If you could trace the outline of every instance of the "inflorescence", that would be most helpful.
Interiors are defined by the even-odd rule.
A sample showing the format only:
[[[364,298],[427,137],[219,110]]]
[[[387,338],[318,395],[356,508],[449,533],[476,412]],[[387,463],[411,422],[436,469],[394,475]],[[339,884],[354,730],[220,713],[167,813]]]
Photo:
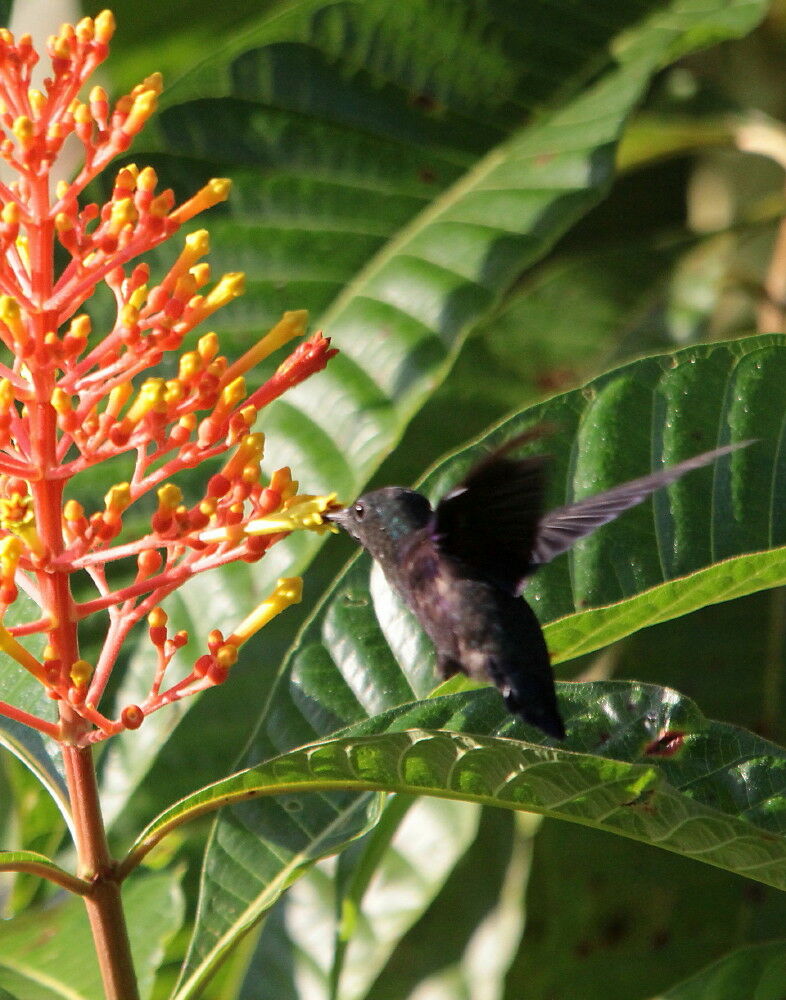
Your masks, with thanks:
[[[18,179],[0,185],[0,338],[13,359],[0,365],[0,648],[41,683],[60,709],[56,723],[0,701],[0,713],[64,742],[82,746],[139,726],[149,712],[225,680],[244,642],[284,607],[300,599],[300,580],[287,579],[226,638],[217,628],[185,677],[167,685],[166,670],[190,637],[183,631],[170,632],[161,602],[190,577],[237,560],[258,561],[271,545],[295,529],[330,530],[320,515],[336,504],[334,496],[301,496],[287,468],[262,477],[263,435],[254,429],[260,409],[323,367],[335,352],[320,332],[301,342],[261,387],[247,391],[245,373],[291,340],[305,336],[305,312],[289,312],[238,360],[229,363],[214,332],[207,332],[180,356],[175,377],[144,376],[169,353],[180,351],[193,330],[243,291],[243,275],[227,273],[214,282],[205,259],[210,245],[204,228],[189,233],[175,262],[161,280],[151,284],[150,266],[137,259],[171,237],[194,216],[228,198],[230,181],[215,178],[179,207],[170,189],[159,191],[155,170],[129,164],[118,170],[108,202],[79,204],[85,188],[117,156],[123,153],[154,111],[162,83],[156,73],[111,105],[104,89],[93,86],[85,103],[78,97],[86,80],[107,55],[115,20],[109,11],[64,28],[47,42],[53,70],[40,91],[31,87],[31,72],[38,58],[30,39],[0,29],[0,155]],[[129,631],[145,619],[157,662],[146,699],[109,718],[98,706]],[[125,455],[132,474],[108,488],[101,509],[90,511],[65,495],[75,475]],[[78,623],[97,612],[107,613],[108,623],[99,659],[92,665],[79,656]],[[115,296],[115,320],[109,331],[95,331],[82,307],[102,282]],[[195,503],[187,504],[172,477],[211,460],[222,462]],[[72,181],[57,180],[52,172],[70,135],[82,145],[83,165]],[[123,518],[138,500],[152,496],[156,499],[146,532],[128,540]],[[21,588],[40,607],[39,617],[19,624],[5,624]],[[97,596],[75,601],[70,581],[74,573],[88,573]],[[122,586],[109,583],[107,565],[131,565]],[[19,640],[39,633],[44,639],[43,655],[36,657]],[[56,267],[56,244],[68,263]]]

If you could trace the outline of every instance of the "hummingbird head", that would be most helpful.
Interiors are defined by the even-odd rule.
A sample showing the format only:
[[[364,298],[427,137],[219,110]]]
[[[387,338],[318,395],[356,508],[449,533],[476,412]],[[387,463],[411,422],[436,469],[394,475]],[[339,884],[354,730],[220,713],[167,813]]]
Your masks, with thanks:
[[[412,533],[426,527],[432,517],[433,511],[427,499],[416,491],[395,487],[387,487],[361,496],[352,504],[342,509],[323,514],[323,519],[337,524],[369,551],[374,558],[382,562],[395,562]]]

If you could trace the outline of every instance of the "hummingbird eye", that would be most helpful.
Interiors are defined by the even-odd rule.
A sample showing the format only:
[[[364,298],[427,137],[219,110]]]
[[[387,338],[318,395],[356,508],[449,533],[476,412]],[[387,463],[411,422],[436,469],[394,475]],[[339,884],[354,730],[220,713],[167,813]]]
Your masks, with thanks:
[[[365,504],[359,502],[354,505],[353,511],[357,520],[362,520],[366,512]]]

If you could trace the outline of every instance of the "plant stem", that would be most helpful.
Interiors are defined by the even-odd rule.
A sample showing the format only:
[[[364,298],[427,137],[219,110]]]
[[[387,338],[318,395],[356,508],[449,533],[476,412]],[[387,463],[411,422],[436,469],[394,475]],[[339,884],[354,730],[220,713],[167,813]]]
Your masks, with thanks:
[[[73,817],[80,875],[90,886],[84,897],[107,1000],[139,1000],[125,916],[122,907],[117,866],[110,855],[101,811],[92,751],[75,746],[90,726],[64,699],[58,704],[66,779]],[[30,434],[29,448],[35,469],[30,484],[35,514],[35,528],[50,564],[41,566],[36,573],[43,610],[52,626],[48,633],[49,643],[67,669],[79,659],[79,643],[68,567],[57,569],[50,563],[63,553],[62,516],[64,481],[57,462],[57,416],[51,401],[57,372],[53,366],[34,365],[31,371],[32,397],[27,404]],[[36,223],[29,228],[30,281],[36,308],[30,311],[30,332],[35,349],[41,349],[48,334],[61,324],[53,303],[54,279],[54,224],[49,207],[49,182],[46,174],[30,178],[30,211]]]
[[[78,716],[66,701],[59,701],[60,731],[70,742],[63,744],[65,774],[73,816],[80,875],[92,886],[84,897],[107,1000],[139,1000],[116,865],[109,852],[101,811],[92,750],[78,748],[74,744],[89,727],[85,719]],[[44,608],[55,625],[49,637],[63,663],[73,664],[79,656],[76,620],[68,572],[41,572],[37,576]],[[33,485],[37,529],[44,544],[53,555],[60,555],[63,543],[60,524],[63,484],[58,480],[44,477]],[[52,452],[56,438],[54,412],[50,402],[30,404],[30,419],[41,467],[45,470],[52,467]]]
[[[139,996],[115,862],[110,856],[101,813],[92,750],[65,746],[63,750],[67,783],[73,810],[80,875],[91,882],[91,889],[84,897],[105,990],[106,1000],[138,1000]]]

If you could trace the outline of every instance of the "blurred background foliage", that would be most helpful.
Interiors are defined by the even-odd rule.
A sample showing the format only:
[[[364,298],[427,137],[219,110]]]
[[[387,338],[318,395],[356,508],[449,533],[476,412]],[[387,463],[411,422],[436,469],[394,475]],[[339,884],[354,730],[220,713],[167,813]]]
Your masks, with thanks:
[[[692,52],[656,72],[624,129],[608,191],[599,203],[553,232],[543,254],[509,283],[493,307],[482,310],[431,371],[428,384],[373,459],[365,460],[361,483],[316,467],[317,488],[416,482],[430,465],[510,412],[572,387],[630,357],[702,342],[784,330],[786,255],[782,220],[786,206],[786,2],[776,0],[749,34]],[[364,905],[403,909],[391,940],[375,952],[377,976],[340,995],[388,1000],[454,998],[631,1000],[657,996],[736,948],[786,935],[786,900],[773,889],[590,829],[449,803],[432,803],[394,834],[383,875],[371,886]],[[784,600],[781,592],[758,594],[640,632],[600,655],[570,665],[570,675],[629,678],[672,686],[696,700],[705,713],[784,742]],[[190,191],[244,143],[242,106],[215,120],[215,157],[206,156],[197,124],[172,141],[179,101],[201,100],[200,87],[210,87],[219,48],[237,58],[252,47],[259,27],[295,15],[299,5],[239,2],[120,0],[112,5],[120,24],[105,78],[115,94],[159,68],[173,91],[165,97],[162,129],[146,157],[179,191]],[[317,317],[409,219],[399,199],[376,198],[376,211],[401,213],[373,231],[373,205],[363,205],[362,237],[348,250],[315,233],[316,277],[303,276],[300,257],[308,248],[274,234],[277,207],[274,168],[258,167],[266,177],[256,205],[252,143],[243,158],[237,204],[273,221],[237,247],[218,233],[216,270],[248,266],[233,251],[271,269],[219,330],[229,351],[272,320],[277,310],[310,305]],[[109,754],[105,766],[106,793],[116,795],[114,835],[119,842],[175,796],[224,773],[245,742],[270,682],[249,666],[190,712],[162,753],[129,747]],[[277,905],[260,934],[234,955],[204,994],[210,998],[254,997],[254,962],[287,966],[280,983],[298,982],[304,1000],[328,995],[308,964],[334,943],[336,869],[351,863],[352,854],[321,864]],[[266,631],[260,653],[271,669],[283,658],[296,629],[352,550],[339,538],[310,557],[305,605]],[[491,143],[475,119],[459,142],[441,138],[446,183],[459,177]],[[176,844],[192,920],[204,828]],[[184,600],[183,616],[192,621],[204,601],[232,603],[250,585],[246,573],[222,578],[220,595],[205,589]],[[352,69],[317,81],[326,107],[351,100]],[[447,860],[423,887],[422,861],[406,859],[408,845],[422,842]],[[400,110],[405,131],[433,109],[426,75],[421,90]],[[570,19],[573,4],[544,1],[507,5],[508,11]],[[434,178],[424,174],[409,193],[411,215],[427,206]],[[377,53],[380,66],[410,57],[407,17],[400,17],[400,53]],[[461,4],[417,4],[438,21],[461,20]],[[409,903],[385,898],[391,884],[406,887],[408,871],[416,884]],[[184,928],[168,945],[173,970],[189,935]],[[315,943],[303,930],[316,914],[325,940]],[[24,780],[10,764],[1,778],[5,786]],[[19,882],[11,910],[29,899]],[[167,973],[158,980],[155,996],[167,996]],[[288,426],[283,410],[273,422],[282,435]],[[518,113],[538,115],[539,98]],[[83,13],[94,15],[103,5],[83,3]],[[221,744],[204,733],[220,725]],[[754,994],[707,992],[707,998]],[[602,65],[584,68],[589,82]],[[559,101],[556,87],[542,101]],[[253,311],[268,292],[273,301]],[[301,277],[286,278],[288,263]]]

